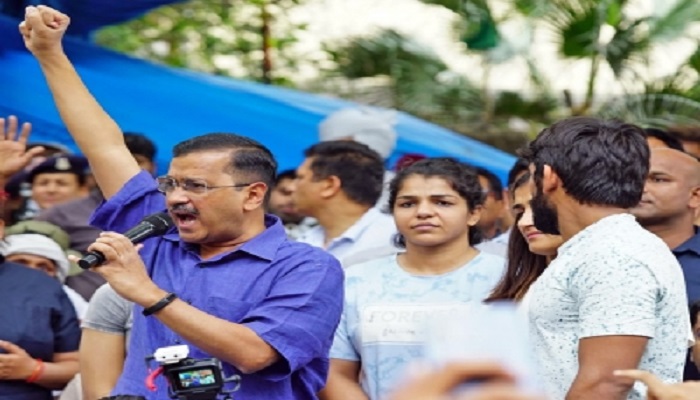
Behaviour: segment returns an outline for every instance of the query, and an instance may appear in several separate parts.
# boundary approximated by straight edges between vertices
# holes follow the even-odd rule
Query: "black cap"
[[[85,157],[74,155],[61,155],[48,158],[30,171],[27,177],[27,182],[32,182],[38,174],[49,173],[72,173],[81,177],[83,177],[89,173],[89,165]]]

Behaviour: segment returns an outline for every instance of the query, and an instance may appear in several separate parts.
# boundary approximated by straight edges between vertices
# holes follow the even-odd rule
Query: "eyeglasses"
[[[206,194],[210,189],[225,188],[243,188],[251,185],[253,183],[248,183],[229,185],[212,186],[206,183],[205,181],[196,179],[185,179],[181,182],[169,176],[163,176],[156,178],[157,184],[157,190],[162,193],[169,193],[179,187],[188,192],[198,194]]]

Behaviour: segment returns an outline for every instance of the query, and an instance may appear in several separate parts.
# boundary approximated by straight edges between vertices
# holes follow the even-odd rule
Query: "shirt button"
[[[175,343],[179,345],[180,343],[181,345],[181,342],[178,338],[177,340],[176,338]]]

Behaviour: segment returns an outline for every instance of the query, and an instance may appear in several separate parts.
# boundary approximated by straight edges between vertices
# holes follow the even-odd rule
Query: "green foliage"
[[[288,84],[296,71],[295,58],[289,51],[291,45],[297,42],[297,33],[304,29],[304,25],[294,25],[285,20],[286,11],[299,4],[301,0],[191,0],[187,2],[161,7],[137,19],[124,24],[105,28],[98,32],[95,37],[96,42],[112,49],[176,67],[188,68],[223,75],[229,75],[256,80],[263,80],[263,47],[263,10],[268,14],[272,35],[267,44],[273,59],[274,83]]]
[[[384,75],[398,79],[419,75],[431,77],[446,69],[446,65],[436,54],[426,47],[400,33],[393,30],[384,30],[373,36],[353,38],[335,48],[326,45],[326,50],[337,65],[337,71],[344,76],[351,79]]]

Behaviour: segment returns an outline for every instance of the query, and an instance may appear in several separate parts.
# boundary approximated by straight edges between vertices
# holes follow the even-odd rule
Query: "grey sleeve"
[[[104,284],[96,291],[91,300],[88,307],[87,313],[81,324],[82,328],[121,335],[125,335],[131,327],[131,317],[133,304],[119,296],[108,284]]]

